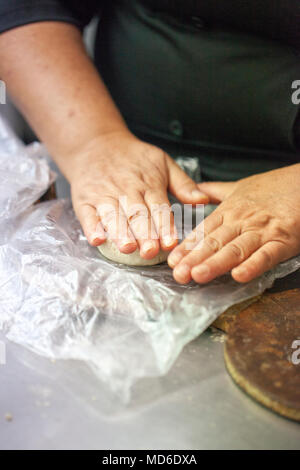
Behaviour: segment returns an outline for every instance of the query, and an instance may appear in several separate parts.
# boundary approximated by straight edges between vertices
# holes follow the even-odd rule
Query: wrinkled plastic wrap
[[[258,294],[271,286],[275,278],[284,276],[300,267],[300,257],[291,260],[246,285],[237,284],[228,274],[204,286],[195,285],[180,286],[173,280],[171,270],[165,265],[143,268],[126,267],[106,261],[95,248],[89,246],[74,215],[70,201],[58,200],[32,205],[48,187],[53,177],[43,156],[44,148],[38,144],[26,148],[18,145],[10,155],[2,149],[0,135],[0,176],[2,184],[2,194],[0,202],[1,225],[0,254],[0,326],[8,338],[42,355],[56,359],[76,359],[85,361],[108,386],[125,400],[129,398],[132,385],[140,378],[163,375],[168,371],[185,345],[200,334],[229,306]]]
[[[17,139],[3,118],[0,121],[0,185],[1,189],[0,196],[0,221],[13,218],[28,208],[44,194],[54,180],[54,173],[50,171],[45,156],[47,152],[41,144],[35,143],[29,146],[25,146],[21,141]]]

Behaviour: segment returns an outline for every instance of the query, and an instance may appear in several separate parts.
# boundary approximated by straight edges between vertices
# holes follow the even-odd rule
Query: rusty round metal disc
[[[263,295],[261,299],[240,313],[230,325],[225,350],[225,362],[228,370],[234,381],[252,397],[267,407],[284,416],[294,420],[300,421],[300,366],[299,361],[300,355],[298,343],[300,339],[300,288],[288,291]]]

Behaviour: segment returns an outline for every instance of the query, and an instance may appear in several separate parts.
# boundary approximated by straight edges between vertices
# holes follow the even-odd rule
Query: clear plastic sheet
[[[47,153],[45,148],[40,143],[35,143],[26,147],[14,134],[4,119],[0,115],[0,184],[1,188],[0,199],[0,221],[13,218],[28,208],[45,193],[55,178],[54,174],[49,168],[46,158]]]
[[[85,361],[103,382],[126,402],[129,398],[132,386],[138,379],[163,375],[168,371],[186,344],[200,334],[229,306],[258,294],[271,286],[275,278],[284,276],[300,267],[300,256],[282,264],[272,271],[246,285],[239,285],[228,274],[204,286],[193,284],[182,286],[176,284],[167,265],[144,268],[131,268],[111,263],[102,258],[96,249],[88,245],[68,200],[56,200],[29,207],[29,202],[38,199],[42,186],[45,190],[46,177],[41,168],[45,168],[44,164],[24,177],[23,168],[32,168],[32,146],[15,155],[23,163],[13,167],[15,181],[3,178],[2,194],[6,194],[4,209],[1,201],[2,227],[2,236],[0,242],[0,327],[9,339],[47,357],[58,359],[75,359]],[[39,166],[41,160],[35,158],[33,166]],[[18,198],[12,188],[18,188]],[[5,167],[1,164],[1,178]],[[52,179],[48,170],[48,183]]]

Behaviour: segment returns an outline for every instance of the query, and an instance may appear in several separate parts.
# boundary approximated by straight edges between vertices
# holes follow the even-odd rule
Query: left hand
[[[202,183],[198,185],[200,190],[209,196],[211,202],[220,203],[216,210],[211,214],[177,247],[173,250],[168,259],[169,266],[174,269],[173,275],[176,281],[182,284],[187,284],[192,279],[199,283],[206,283],[221,275],[231,271],[232,277],[237,281],[242,283],[250,281],[272,268],[279,263],[300,253],[300,163],[291,166],[252,176],[233,183],[216,182]],[[193,241],[199,231],[203,229],[204,224],[204,237],[202,241]]]

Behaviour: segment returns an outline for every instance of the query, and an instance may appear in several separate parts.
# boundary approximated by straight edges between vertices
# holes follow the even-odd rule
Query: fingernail
[[[94,243],[100,243],[106,238],[101,235],[97,233],[93,233],[95,234],[92,234],[91,238],[91,242]]]
[[[180,262],[180,261],[183,257],[183,255],[177,253],[173,253],[169,255],[168,260],[168,264],[172,267],[173,267]]]
[[[246,268],[244,267],[238,267],[240,268],[236,268],[233,270],[233,274],[236,275],[244,277],[247,273],[248,272]]]
[[[134,241],[130,239],[126,239],[120,242],[120,248],[125,249],[133,245],[134,243]]]
[[[169,237],[171,236],[167,236],[163,238],[163,243],[166,247],[170,247],[175,243],[176,239]]]
[[[206,277],[210,274],[210,270],[207,265],[201,265],[194,268],[193,269],[193,274],[197,274],[195,275],[202,277]]]
[[[190,275],[190,267],[188,265],[182,264],[175,268],[174,272],[176,275],[177,276],[181,278],[185,278]]]
[[[147,241],[143,244],[142,251],[145,255],[146,254],[148,253],[155,248],[155,244],[151,241]]]

